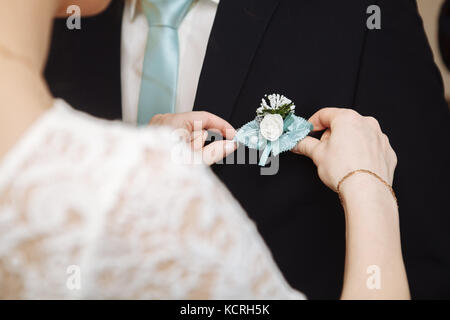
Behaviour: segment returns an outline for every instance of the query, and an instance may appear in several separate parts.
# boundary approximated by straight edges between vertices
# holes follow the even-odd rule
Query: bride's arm
[[[363,117],[353,111],[345,109],[325,108],[316,113],[310,120],[314,124],[315,130],[326,130],[320,140],[310,137],[300,142],[293,151],[310,157],[317,166],[320,178],[330,188],[339,192],[345,210],[346,224],[346,255],[345,272],[342,299],[410,299],[410,294],[401,251],[399,219],[395,196],[391,189],[397,158],[389,143],[388,138],[382,132],[376,120],[369,117]]]
[[[341,195],[345,211],[347,232],[346,237],[346,258],[344,284],[341,299],[409,299],[410,297],[407,279],[402,257],[398,211],[395,200],[386,186],[372,176],[365,174],[352,176],[342,184]]]

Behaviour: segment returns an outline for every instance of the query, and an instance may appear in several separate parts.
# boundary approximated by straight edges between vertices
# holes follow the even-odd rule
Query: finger
[[[321,109],[314,114],[308,121],[312,123],[314,127],[313,131],[321,131],[326,129],[331,128],[332,124],[333,121],[342,110],[342,109],[338,108],[334,108],[328,107],[329,108],[325,108]]]
[[[196,131],[192,132],[191,137],[191,146],[193,149],[194,150],[201,150],[203,147],[208,136],[208,132],[206,130],[202,130],[200,131]]]
[[[314,161],[314,151],[316,148],[320,143],[321,142],[317,139],[309,136],[304,139],[297,143],[297,144],[291,151],[297,154],[303,155],[308,157]]]
[[[186,113],[187,118],[194,123],[194,130],[199,130],[203,129],[208,130],[214,130],[220,132],[222,136],[229,140],[233,139],[237,131],[228,122],[221,118],[211,113],[203,111],[198,112],[194,112]]]
[[[331,130],[329,129],[327,129],[322,135],[320,139],[320,141],[324,141],[328,139],[329,139],[329,138],[331,135]]]
[[[221,160],[226,157],[237,149],[237,145],[234,141],[222,140],[211,143],[202,150],[203,156],[203,160],[207,165],[211,165]]]
[[[373,117],[369,116],[370,117],[364,117],[364,118],[368,124],[372,126],[375,130],[380,131],[381,131],[381,127],[378,121]]]
[[[172,133],[173,136],[175,141],[182,141],[188,144],[191,143],[192,139],[192,137],[191,132],[187,131],[187,130],[182,128],[178,128],[173,130]]]
[[[162,120],[163,115],[161,114],[157,114],[153,116],[149,122],[149,125],[159,125]]]

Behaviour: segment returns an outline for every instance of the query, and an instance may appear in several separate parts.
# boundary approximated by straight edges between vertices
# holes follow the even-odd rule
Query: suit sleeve
[[[419,299],[436,298],[450,298],[450,227],[449,152],[450,122],[448,105],[445,100],[442,79],[434,61],[417,8],[416,2],[412,0],[379,0],[382,21],[381,30],[367,30],[365,42],[361,57],[359,76],[356,89],[355,105],[362,114],[375,116],[379,121],[384,132],[388,135],[399,160],[396,172],[394,186],[399,202],[403,250],[412,296]]]

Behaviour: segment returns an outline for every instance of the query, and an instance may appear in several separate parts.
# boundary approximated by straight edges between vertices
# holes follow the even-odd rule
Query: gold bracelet
[[[363,169],[359,169],[350,172],[341,179],[338,184],[336,189],[342,204],[342,199],[340,191],[340,188],[343,182],[347,179],[355,174],[361,173],[368,174],[374,177],[380,181],[388,188],[392,195],[398,207],[398,201],[394,191],[391,185],[378,175],[371,171]]]

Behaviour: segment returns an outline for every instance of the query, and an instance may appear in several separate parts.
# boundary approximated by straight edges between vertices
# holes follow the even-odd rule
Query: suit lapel
[[[207,51],[200,78],[194,107],[195,111],[204,110],[213,113],[227,120],[231,117],[232,112],[260,42],[280,0],[222,0],[219,5],[209,41]]]

